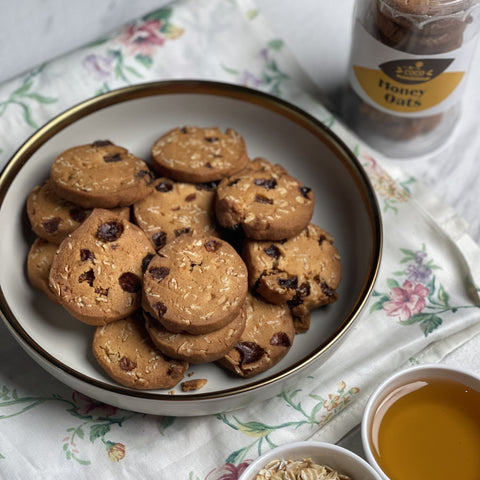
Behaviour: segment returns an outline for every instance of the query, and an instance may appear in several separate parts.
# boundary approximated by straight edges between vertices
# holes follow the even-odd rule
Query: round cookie
[[[314,208],[314,195],[312,190],[293,177],[280,165],[275,165],[263,158],[256,158],[242,171],[223,179],[218,186],[215,208],[218,222],[224,227],[231,228],[241,226],[247,237],[259,240],[279,240],[296,235],[307,226],[312,216]]]
[[[155,346],[165,355],[172,358],[185,361],[191,364],[200,364],[215,361],[224,356],[237,342],[240,338],[245,328],[246,318],[245,309],[242,308],[237,316],[229,323],[225,326],[219,329],[207,334],[194,335],[186,333],[173,333],[168,331],[161,324],[151,317],[148,313],[144,312],[147,330]]]
[[[136,223],[146,234],[156,249],[160,249],[169,241],[186,232],[202,231],[208,234],[216,234],[216,224],[213,207],[215,198],[216,185],[211,183],[205,184],[194,184],[174,181],[166,178],[159,178],[153,182],[153,193],[133,205],[133,213]]]
[[[249,161],[243,137],[234,130],[229,128],[224,133],[217,127],[208,127],[204,128],[193,126],[186,126],[182,128],[175,128],[159,138],[153,145],[151,149],[152,160],[152,167],[160,174],[181,182],[202,183],[216,181],[245,167]]]
[[[145,329],[143,320],[138,314],[122,319],[101,327],[97,327],[94,334],[92,344],[92,351],[98,363],[107,374],[118,383],[127,387],[138,389],[170,389],[177,385],[183,378],[188,367],[188,363],[167,358],[153,345],[148,334]]]
[[[247,270],[243,261],[233,247],[223,240],[201,233],[190,234],[186,233],[176,238],[163,247],[151,261],[144,274],[142,305],[145,310],[171,332],[185,332],[193,334],[201,334],[208,333],[223,327],[233,320],[239,313],[246,296],[248,287]]]
[[[56,244],[60,244],[66,236],[75,230],[90,214],[92,210],[83,208],[61,198],[56,194],[50,180],[46,180],[43,184],[34,187],[27,198],[27,214],[33,231],[40,237],[48,241]],[[130,211],[128,207],[112,209],[128,221],[130,215]]]
[[[58,299],[49,286],[49,275],[52,263],[59,246],[41,238],[37,238],[33,243],[29,250],[27,257],[27,277],[31,285],[35,288],[45,293],[50,300],[58,303]]]
[[[338,297],[336,291],[341,279],[341,262],[333,237],[314,224],[310,224],[307,228],[298,235],[283,242],[256,241],[246,240],[242,254],[248,269],[250,288],[270,302],[276,304],[287,304],[292,310],[295,315],[306,313],[303,309],[310,310],[336,301]]]
[[[126,317],[140,307],[143,269],[154,253],[151,243],[140,228],[110,211],[102,209],[95,209],[85,222],[61,243],[52,264],[49,277],[49,282],[59,301],[72,316],[88,324],[99,326]]]
[[[293,343],[295,332],[291,313],[286,305],[273,305],[249,293],[245,302],[246,316],[246,327],[238,343],[221,359],[216,363],[242,377],[249,378],[267,370],[275,365],[287,354]]]
[[[59,196],[84,208],[112,208],[122,206],[128,206],[147,196],[151,191],[152,174],[144,161],[130,153],[124,148],[106,141],[97,141],[91,144],[76,146],[61,153],[54,161],[51,167],[51,178],[54,189]]]

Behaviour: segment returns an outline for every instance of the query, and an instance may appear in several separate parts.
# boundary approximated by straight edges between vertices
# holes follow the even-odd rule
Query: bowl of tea
[[[396,373],[384,381],[373,393],[367,402],[362,421],[362,443],[367,460],[377,470],[384,480],[450,480],[454,478],[465,480],[480,480],[480,378],[473,374],[443,365],[436,364],[415,366]]]

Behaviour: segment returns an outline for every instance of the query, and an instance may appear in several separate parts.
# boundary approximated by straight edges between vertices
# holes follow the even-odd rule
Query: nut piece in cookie
[[[243,261],[233,247],[223,240],[201,233],[190,234],[186,232],[170,242],[153,257],[144,274],[142,305],[145,310],[171,332],[185,332],[193,334],[209,333],[226,325],[238,315],[246,297],[248,287],[247,270]]]
[[[49,277],[49,283],[58,300],[71,315],[85,323],[99,326],[126,317],[140,307],[141,299],[143,268],[154,253],[151,243],[140,228],[110,211],[102,209],[95,209],[87,220],[61,243],[53,261]]]
[[[214,204],[216,188],[216,183],[196,184],[178,182],[165,178],[159,178],[153,182],[153,192],[144,199],[134,204],[133,211],[135,221],[151,240],[156,250],[161,248],[169,241],[184,233],[198,231],[216,235],[216,222],[214,212]]]
[[[96,141],[91,144],[76,146],[65,151],[56,158],[51,167],[51,179],[54,190],[60,197],[84,208],[112,208],[122,206],[129,206],[147,196],[151,191],[152,174],[147,164],[141,159],[130,153],[125,148],[115,145],[108,141]]]
[[[224,227],[231,228],[238,225],[242,227],[247,237],[259,240],[279,240],[296,235],[307,226],[313,214],[314,206],[314,196],[313,191],[298,180],[288,174],[282,166],[273,164],[264,158],[257,158],[249,163],[247,167],[241,171],[222,180],[217,189],[217,196],[215,208],[218,222]]]
[[[147,330],[153,342],[162,353],[172,358],[186,361],[192,364],[198,364],[205,363],[217,360],[225,355],[238,341],[245,328],[246,318],[245,310],[243,307],[237,316],[225,326],[219,329],[209,333],[195,335],[183,332],[175,333],[166,330],[161,323],[156,320],[148,313],[144,312]]]
[[[294,340],[295,333],[291,311],[286,305],[273,305],[249,293],[246,300],[246,326],[239,342],[221,359],[216,363],[242,377],[249,378],[269,369],[279,362],[288,352]]]
[[[277,242],[246,240],[242,254],[249,272],[249,281],[250,287],[268,301],[275,304],[286,304],[291,308],[294,315],[303,316],[301,309],[311,310],[336,301],[338,296],[336,291],[341,279],[341,260],[332,236],[314,224],[310,224],[301,233],[285,241]]]
[[[151,341],[144,327],[143,320],[137,314],[114,322],[96,329],[93,338],[92,347],[93,353],[98,363],[109,376],[121,385],[137,389],[171,389],[183,379],[189,363],[167,358],[158,351]]]
[[[37,238],[30,248],[27,258],[27,276],[30,283],[33,287],[45,293],[50,300],[58,303],[58,299],[49,286],[49,275],[52,263],[59,246],[40,238]]]
[[[243,137],[233,129],[227,129],[224,133],[217,127],[206,127],[186,126],[182,128],[175,128],[159,138],[153,145],[151,149],[152,160],[152,167],[160,174],[181,182],[202,183],[217,181],[224,177],[242,169],[249,161]]]
[[[41,185],[34,187],[27,198],[27,214],[33,231],[41,238],[53,243],[60,244],[67,235],[73,232],[90,214],[92,210],[83,208],[59,197],[54,190],[51,180],[48,179]],[[127,220],[130,218],[130,211],[128,207],[120,207],[113,210]]]

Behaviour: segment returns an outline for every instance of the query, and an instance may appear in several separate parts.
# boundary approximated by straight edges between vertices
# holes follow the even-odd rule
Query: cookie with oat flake
[[[246,316],[244,307],[237,316],[225,326],[210,333],[194,335],[183,332],[177,333],[170,332],[159,322],[146,312],[144,313],[147,330],[154,344],[161,352],[169,357],[186,361],[192,364],[200,364],[215,361],[224,356],[238,341],[245,328]]]
[[[174,360],[164,356],[152,343],[144,325],[143,319],[137,314],[108,324],[102,327],[97,327],[93,336],[92,349],[94,356],[98,363],[111,378],[122,385],[137,389],[170,389],[177,385],[183,378],[189,364],[182,361]]]
[[[243,170],[223,179],[218,186],[215,207],[217,220],[223,227],[230,228],[241,227],[247,237],[259,240],[279,240],[291,237],[297,234],[307,226],[313,214],[314,206],[314,192],[297,179],[291,176],[282,166],[275,164],[263,158],[256,158]]]
[[[217,127],[185,126],[171,130],[157,140],[151,148],[152,166],[159,174],[181,182],[198,183],[204,183],[221,180],[225,176],[229,175],[244,168],[249,161],[243,137],[230,127],[223,132]]]
[[[230,323],[239,313],[247,294],[248,286],[247,269],[242,259],[232,246],[219,238],[198,232],[193,234],[185,233],[173,240],[163,247],[151,261],[145,272],[143,286],[142,308],[171,332],[186,332],[192,334],[200,334],[209,333]]]
[[[85,209],[61,198],[54,191],[51,180],[47,179],[43,184],[34,187],[27,198],[27,214],[33,231],[40,237],[52,243],[59,244],[83,222],[91,213],[93,209]],[[127,220],[130,218],[130,209],[127,207],[119,207],[113,210]]]
[[[217,226],[213,208],[216,191],[216,183],[198,184],[179,182],[163,177],[154,181],[152,193],[144,199],[134,204],[133,209],[133,214],[136,224],[140,226],[157,250],[161,248],[167,243],[183,233],[198,231],[216,235]]]
[[[316,225],[311,223],[299,234],[289,239],[280,242],[247,240],[243,246],[242,256],[248,268],[250,288],[268,301],[275,304],[286,304],[290,306],[294,315],[302,316],[302,310],[308,311],[336,301],[338,297],[337,290],[341,280],[341,258],[331,235]]]
[[[142,278],[145,265],[154,253],[154,249],[142,230],[137,226],[108,210],[94,209],[89,218],[61,243],[53,261],[49,276],[49,283],[58,301],[71,315],[85,323],[98,326],[126,317],[139,308],[141,301]]]
[[[111,208],[129,206],[151,193],[153,176],[146,162],[132,154],[126,149],[107,140],[101,140],[85,145],[75,146],[63,152],[54,160],[50,171],[53,188],[60,197],[84,208]]]
[[[294,341],[295,333],[292,314],[286,305],[273,305],[256,296],[249,293],[245,301],[246,325],[240,339],[236,344],[222,359],[218,360],[219,365],[233,372],[237,375],[246,378],[252,377],[273,367],[288,353]]]

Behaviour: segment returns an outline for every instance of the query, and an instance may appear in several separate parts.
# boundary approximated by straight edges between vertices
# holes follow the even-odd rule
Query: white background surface
[[[54,0],[22,0],[15,2],[0,0],[1,9],[0,22],[0,82],[52,58],[60,55],[104,35],[132,19],[169,2],[165,0],[88,0],[76,1]],[[318,95],[325,97],[325,102],[332,110],[336,109],[339,88],[344,84],[348,62],[353,14],[354,0],[255,0],[256,4],[276,35],[285,41],[318,88]],[[479,211],[480,165],[480,91],[477,87],[480,76],[480,48],[477,49],[472,61],[466,92],[463,113],[457,129],[448,144],[438,153],[428,158],[398,161],[404,169],[428,185],[434,193],[459,212],[469,222],[471,236],[480,244],[480,215]],[[446,362],[480,373],[480,339],[478,337],[448,356]]]

